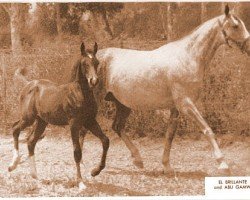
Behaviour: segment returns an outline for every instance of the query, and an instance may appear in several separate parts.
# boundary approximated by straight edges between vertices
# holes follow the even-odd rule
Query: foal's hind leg
[[[96,176],[104,169],[106,164],[106,160],[107,152],[109,148],[109,140],[107,136],[103,133],[97,121],[96,120],[92,120],[85,125],[87,129],[88,129],[97,137],[101,140],[103,148],[103,152],[102,156],[101,161],[98,167],[93,169],[91,173],[92,176]]]
[[[208,125],[190,98],[186,97],[181,100],[179,100],[178,105],[183,113],[185,114],[194,120],[201,129],[207,138],[210,143],[213,150],[213,153],[215,157],[219,164],[219,168],[218,169],[222,171],[224,173],[229,174],[230,172],[229,168],[225,161],[224,162],[224,157],[215,139],[215,136],[212,130]]]
[[[12,130],[13,134],[14,144],[13,157],[12,161],[9,166],[8,169],[9,172],[13,171],[17,166],[20,160],[19,151],[19,143],[18,139],[21,131],[23,130],[30,125],[27,121],[20,120],[20,121],[14,123]]]
[[[173,171],[170,165],[170,159],[169,159],[171,147],[172,141],[175,134],[177,128],[179,112],[178,111],[176,108],[173,108],[169,111],[171,112],[170,116],[169,123],[166,134],[165,135],[165,144],[163,156],[162,162],[164,167],[164,173],[167,174],[171,174]]]
[[[47,125],[47,123],[41,119],[39,117],[36,121],[34,128],[34,133],[31,135],[30,136],[28,140],[28,146],[29,156],[31,175],[33,178],[37,178],[37,173],[35,161],[35,157],[34,152],[37,141],[39,140],[45,129]]]
[[[122,104],[114,97],[112,93],[111,94],[110,92],[106,95],[105,100],[114,102],[116,106],[116,113],[114,121],[112,125],[112,129],[119,135],[131,153],[131,155],[134,159],[133,164],[139,168],[143,168],[143,164],[141,156],[138,149],[135,146],[130,140],[126,134],[127,133],[122,132],[122,130],[125,126],[126,121],[130,114],[131,111],[132,110]]]

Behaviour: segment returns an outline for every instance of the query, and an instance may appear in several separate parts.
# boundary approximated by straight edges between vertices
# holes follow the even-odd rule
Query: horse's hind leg
[[[224,157],[215,139],[215,136],[212,130],[208,125],[190,98],[187,97],[179,101],[179,106],[182,112],[194,120],[201,129],[207,138],[211,145],[213,149],[213,153],[215,157],[219,164],[219,168],[218,169],[222,171],[224,173],[229,174],[230,172],[229,168],[225,161],[224,162]]]
[[[18,139],[21,131],[23,130],[30,125],[27,121],[20,120],[20,121],[14,123],[13,126],[12,131],[14,142],[13,158],[12,161],[9,166],[8,169],[9,172],[13,171],[17,166],[20,160],[19,151],[19,143]]]
[[[34,152],[36,144],[40,137],[43,133],[47,125],[47,123],[41,119],[39,117],[36,121],[34,128],[34,133],[31,135],[30,136],[28,140],[28,146],[29,156],[31,175],[33,178],[37,178],[37,172],[36,168]]]
[[[172,141],[174,137],[177,127],[178,122],[178,118],[179,114],[178,110],[175,107],[170,110],[171,114],[170,115],[169,123],[166,134],[165,135],[165,144],[163,156],[162,162],[164,167],[164,173],[167,174],[171,174],[173,171],[170,165],[170,159],[169,159],[171,147]]]
[[[97,137],[101,140],[103,148],[103,152],[102,156],[101,161],[98,167],[93,169],[91,173],[92,176],[96,176],[105,168],[106,162],[106,158],[109,147],[109,140],[107,136],[103,133],[99,125],[96,120],[92,120],[85,125],[87,129],[88,129]]]
[[[131,153],[131,155],[134,159],[133,164],[139,168],[143,168],[143,164],[141,156],[138,149],[135,146],[130,140],[126,134],[127,133],[122,132],[122,130],[125,126],[126,121],[130,114],[131,111],[132,110],[122,104],[114,97],[112,93],[111,94],[110,92],[106,95],[105,100],[114,102],[116,106],[116,113],[114,121],[112,125],[112,129],[119,135]]]

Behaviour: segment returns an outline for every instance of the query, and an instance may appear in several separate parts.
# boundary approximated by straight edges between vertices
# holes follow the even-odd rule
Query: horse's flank
[[[135,109],[159,109],[170,108],[173,104],[173,100],[170,88],[173,82],[183,84],[188,89],[184,92],[191,92],[201,87],[204,74],[204,68],[208,65],[216,50],[223,42],[223,37],[216,34],[221,34],[218,20],[222,20],[224,16],[220,16],[208,21],[194,31],[189,35],[180,40],[169,43],[157,49],[150,51],[141,51],[128,49],[110,48],[99,50],[98,57],[99,61],[106,61],[106,75],[107,77],[106,90],[112,92],[120,102],[129,107]]]

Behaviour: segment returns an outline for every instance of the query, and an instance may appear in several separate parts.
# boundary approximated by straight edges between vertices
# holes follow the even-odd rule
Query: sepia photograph
[[[146,1],[101,1],[97,2],[79,1],[44,2],[40,1],[18,1],[0,1],[0,198],[65,197],[89,197],[98,198],[109,197],[163,198],[172,199],[249,199],[250,192],[250,2],[244,1],[214,2],[210,1],[195,2],[173,1],[150,2]]]

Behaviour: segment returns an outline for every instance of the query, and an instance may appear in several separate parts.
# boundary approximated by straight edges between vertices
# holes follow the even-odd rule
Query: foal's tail
[[[20,67],[15,71],[14,76],[14,82],[18,82],[20,84],[25,85],[29,82],[25,76],[27,75],[27,71],[28,71],[26,67]]]

